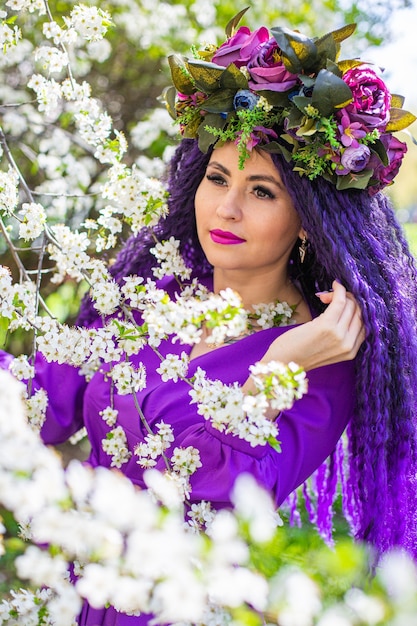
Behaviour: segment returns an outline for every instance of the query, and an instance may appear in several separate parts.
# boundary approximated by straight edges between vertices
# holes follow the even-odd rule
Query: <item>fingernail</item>
[[[321,295],[327,294],[331,292],[328,290],[326,291],[320,291],[315,293],[315,295],[319,297]]]

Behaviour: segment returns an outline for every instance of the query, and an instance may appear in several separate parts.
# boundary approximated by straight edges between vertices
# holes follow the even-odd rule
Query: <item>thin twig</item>
[[[142,423],[147,431],[149,435],[154,436],[155,434],[150,427],[142,410],[137,399],[136,393],[134,389],[132,389],[132,394],[135,407],[138,413]],[[162,452],[161,455],[164,461],[167,470],[171,472],[171,467],[169,461],[164,452]]]
[[[2,127],[0,125],[0,143],[2,146],[7,160],[11,166],[17,173],[22,186],[30,202],[34,201],[32,193],[14,158],[11,152],[7,142],[5,134]]]
[[[32,282],[25,267],[16,251],[14,246],[7,231],[7,227],[5,225],[3,221],[0,216],[0,229],[6,241],[6,242],[18,269],[19,270],[20,280],[26,280]],[[39,301],[47,314],[53,319],[55,319],[55,317],[46,304],[43,298],[39,294]]]

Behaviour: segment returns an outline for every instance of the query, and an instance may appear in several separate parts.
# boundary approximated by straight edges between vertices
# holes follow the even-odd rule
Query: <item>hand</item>
[[[345,288],[338,282],[334,281],[332,286],[334,291],[318,294],[319,299],[328,306],[324,313],[311,321],[289,330],[275,340],[271,345],[261,360],[265,362],[276,360],[286,363],[293,361],[300,365],[307,371],[319,367],[343,361],[354,359],[365,338],[365,331],[359,306],[352,294],[347,292]]]

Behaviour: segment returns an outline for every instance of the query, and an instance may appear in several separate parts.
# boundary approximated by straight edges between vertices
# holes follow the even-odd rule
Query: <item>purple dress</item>
[[[161,420],[173,427],[176,446],[192,446],[199,449],[202,465],[191,477],[191,503],[209,499],[216,508],[230,505],[230,492],[236,478],[242,472],[251,473],[259,484],[272,493],[278,506],[295,489],[309,477],[334,449],[352,414],[354,402],[354,362],[344,362],[315,369],[308,373],[308,392],[289,409],[281,414],[278,423],[282,452],[278,453],[268,445],[254,447],[233,435],[221,433],[196,412],[196,404],[190,404],[189,385],[184,382],[163,382],[155,370],[161,362],[148,346],[131,360],[136,364],[143,361],[147,370],[147,388],[136,395],[151,428]],[[62,442],[82,426],[86,427],[91,444],[90,465],[110,467],[111,459],[102,449],[102,441],[110,429],[98,413],[110,404],[110,384],[104,380],[103,373],[96,373],[87,385],[75,367],[47,363],[40,358],[38,362],[35,387],[42,386],[47,390],[50,401],[47,418],[42,431],[44,442],[53,444]],[[263,330],[191,360],[188,374],[192,375],[197,367],[204,369],[209,379],[218,379],[225,383],[244,383],[248,376],[248,367],[263,356],[273,339],[290,330],[291,326]],[[131,452],[147,433],[140,420],[130,395],[119,396],[114,394],[114,408],[118,410],[118,423],[124,428]],[[80,617],[80,626],[137,626],[148,623],[148,615],[130,616],[119,613],[112,608],[95,610],[86,605]],[[143,473],[133,454],[129,461],[121,466],[121,471],[140,487],[144,487]],[[158,349],[162,354],[190,352],[192,347],[165,340]],[[9,355],[0,355],[0,366],[5,365]],[[164,470],[162,461],[157,467]]]

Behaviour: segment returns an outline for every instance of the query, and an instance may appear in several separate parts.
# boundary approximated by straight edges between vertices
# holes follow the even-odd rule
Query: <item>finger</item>
[[[345,287],[341,283],[337,281],[333,281],[332,286],[333,289],[330,303],[323,315],[328,322],[334,324],[338,323],[344,311],[346,305],[347,299],[347,293]]]
[[[334,279],[331,289],[327,291],[316,292],[316,296],[325,304],[330,304],[334,298],[335,294],[336,293],[340,299],[344,293],[346,295],[346,290],[340,282]]]
[[[324,291],[322,292],[317,292],[315,295],[320,299],[323,304],[330,304],[333,298],[333,292],[331,291]]]

